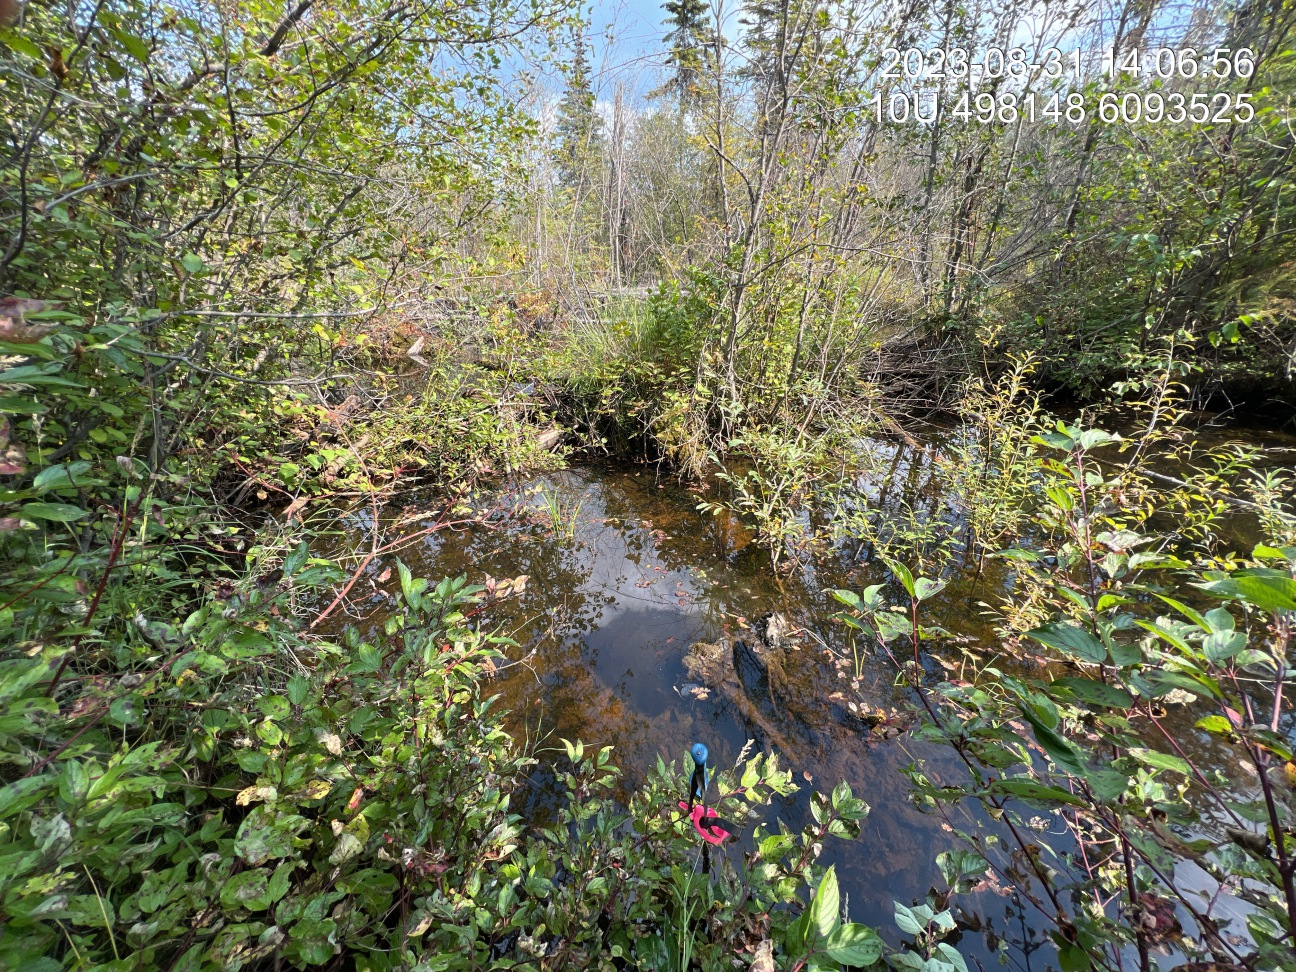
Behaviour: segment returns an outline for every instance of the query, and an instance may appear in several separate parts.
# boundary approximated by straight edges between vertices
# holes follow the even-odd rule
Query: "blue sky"
[[[593,48],[592,65],[596,73],[600,97],[611,98],[613,89],[619,83],[624,83],[629,91],[639,94],[656,83],[655,73],[662,60],[664,49],[662,41],[668,29],[662,24],[667,15],[658,0],[603,0],[586,8],[591,25],[589,33]]]

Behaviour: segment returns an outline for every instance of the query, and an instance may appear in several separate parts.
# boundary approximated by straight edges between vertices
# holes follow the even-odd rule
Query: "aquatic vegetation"
[[[731,466],[721,466],[716,478],[729,485],[730,498],[702,502],[698,508],[714,515],[728,509],[754,524],[758,542],[769,550],[772,564],[777,570],[785,555],[790,553],[794,559],[809,552],[822,538],[812,521],[812,514],[826,494],[845,479],[845,463],[834,447],[833,435],[798,434],[790,437],[784,429],[752,429],[729,442],[729,447],[741,457]]]
[[[545,523],[555,539],[569,543],[573,541],[580,523],[580,516],[584,503],[583,499],[578,499],[575,503],[565,504],[560,495],[554,490],[542,485],[533,491],[533,495],[538,502],[540,511]]]

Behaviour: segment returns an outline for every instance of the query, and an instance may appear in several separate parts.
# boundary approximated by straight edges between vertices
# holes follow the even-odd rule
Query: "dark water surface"
[[[858,842],[829,841],[820,863],[836,864],[852,919],[872,924],[894,941],[893,902],[914,903],[943,883],[934,859],[939,852],[959,845],[945,820],[914,808],[902,767],[916,762],[934,780],[962,785],[965,775],[952,752],[923,744],[906,733],[887,739],[825,715],[825,706],[780,705],[762,698],[740,707],[720,693],[694,698],[682,661],[691,643],[727,635],[750,636],[745,626],[774,611],[783,613],[799,633],[800,648],[787,653],[783,674],[792,698],[861,700],[873,711],[903,713],[911,700],[890,659],[869,654],[864,659],[858,697],[851,689],[852,666],[841,661],[845,631],[828,619],[839,607],[826,592],[885,580],[885,571],[848,548],[779,576],[746,527],[728,513],[715,516],[695,509],[702,498],[716,498],[656,477],[651,467],[582,466],[519,483],[508,498],[516,513],[494,527],[435,534],[399,554],[415,574],[435,578],[466,573],[473,583],[528,575],[525,592],[502,603],[490,617],[521,646],[484,692],[499,693],[515,738],[557,747],[559,737],[580,738],[589,746],[612,746],[627,788],[636,786],[659,757],[685,767],[690,744],[704,741],[715,765],[730,765],[747,741],[779,753],[801,790],[767,811],[767,825],[780,818],[796,830],[809,820],[809,793],[845,779],[872,807]],[[958,900],[985,934],[963,933],[958,948],[990,966],[996,938],[1011,941],[1007,960],[1015,968],[1043,971],[1055,958],[1029,906],[991,888]],[[956,563],[947,572],[954,580],[932,605],[927,621],[964,635],[992,655],[995,643],[984,602],[995,604],[1009,580],[1001,568]],[[930,451],[898,443],[873,443],[880,475],[862,485],[872,504],[905,501],[955,531],[960,526],[945,498],[931,491]],[[349,622],[376,629],[394,605],[395,577],[377,581],[394,560],[369,565],[371,598],[356,602]],[[1230,766],[1230,755],[1210,752],[1209,736],[1192,728],[1192,716],[1170,714],[1177,736],[1205,765]],[[524,812],[533,817],[547,816],[556,792],[543,768],[536,777]],[[1039,818],[1040,843],[1069,845],[1061,820]],[[1256,443],[1296,457],[1296,438],[1269,435],[1249,438]],[[954,650],[927,660],[931,675],[957,670],[961,657]],[[996,829],[989,821],[968,816],[951,820],[959,828]],[[366,524],[354,524],[356,542],[368,545]],[[403,526],[410,533],[421,524],[417,518]],[[551,508],[562,513],[555,529]],[[542,753],[542,764],[560,757]]]

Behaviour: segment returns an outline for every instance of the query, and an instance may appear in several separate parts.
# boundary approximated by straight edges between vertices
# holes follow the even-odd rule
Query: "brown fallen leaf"
[[[1182,929],[1175,913],[1174,903],[1158,896],[1145,892],[1138,895],[1142,923],[1146,937],[1154,944],[1163,944],[1182,936]]]

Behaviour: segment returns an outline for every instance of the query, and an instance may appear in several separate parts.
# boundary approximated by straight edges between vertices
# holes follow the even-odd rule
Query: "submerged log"
[[[732,705],[760,741],[798,761],[840,746],[846,738],[874,742],[897,736],[904,727],[881,711],[871,711],[866,704],[853,705],[819,676],[813,654],[800,655],[789,624],[785,616],[775,613],[758,620],[749,637],[693,643],[683,660],[690,687],[704,686],[707,694],[679,691],[684,698],[708,699],[712,694]]]

